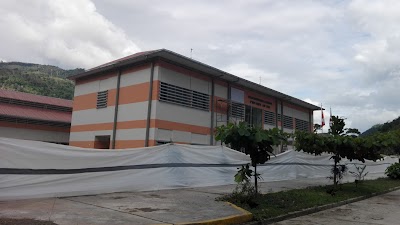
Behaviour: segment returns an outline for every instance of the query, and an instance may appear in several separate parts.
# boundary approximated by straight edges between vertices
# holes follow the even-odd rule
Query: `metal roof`
[[[291,103],[313,110],[317,110],[321,107],[306,102],[297,98],[285,94],[269,88],[247,80],[200,62],[179,54],[166,49],[157,50],[142,52],[107,63],[91,69],[79,74],[68,77],[69,79],[76,80],[85,77],[95,75],[98,73],[107,71],[137,63],[149,61],[158,58],[164,59],[168,61],[190,69],[196,70],[218,79],[234,83],[234,84],[248,88],[256,91],[285,101]]]
[[[46,109],[42,108],[38,108],[26,106],[16,105],[5,103],[0,103],[0,115],[3,116],[9,116],[18,118],[31,119],[46,121],[58,122],[71,123],[72,112],[66,112]]]
[[[4,98],[13,99],[29,102],[38,103],[57,106],[66,107],[71,108],[72,110],[73,101],[69,100],[51,97],[37,95],[26,93],[9,90],[0,89],[0,98]]]

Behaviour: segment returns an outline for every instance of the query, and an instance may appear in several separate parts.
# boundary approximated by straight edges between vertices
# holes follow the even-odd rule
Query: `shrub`
[[[386,169],[385,174],[389,177],[393,179],[400,179],[400,163],[395,163],[391,165]]]
[[[217,201],[227,201],[231,202],[235,204],[247,205],[251,208],[254,208],[258,206],[256,202],[257,198],[255,186],[250,182],[249,181],[245,181],[245,182],[238,183],[234,190],[231,194],[225,195],[221,197],[216,198]]]

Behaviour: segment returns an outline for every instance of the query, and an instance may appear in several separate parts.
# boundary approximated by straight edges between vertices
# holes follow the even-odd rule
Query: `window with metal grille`
[[[281,121],[281,114],[277,114],[277,120],[280,121]]]
[[[206,94],[188,89],[162,82],[161,81],[160,92],[160,101],[171,103],[183,106],[197,109],[202,110],[209,111],[210,98],[208,94]]]
[[[293,118],[289,116],[283,115],[283,126],[284,128],[293,129]]]
[[[275,113],[273,112],[268,111],[264,111],[264,123],[267,124],[271,125],[275,125]]]
[[[108,92],[109,91],[102,91],[97,93],[97,109],[104,108],[108,107],[107,106]]]
[[[301,120],[296,118],[295,120],[296,122],[296,130],[307,131],[309,131],[309,122],[307,121]]]
[[[241,103],[233,102],[231,104],[230,115],[235,118],[243,120],[245,115],[245,105]]]

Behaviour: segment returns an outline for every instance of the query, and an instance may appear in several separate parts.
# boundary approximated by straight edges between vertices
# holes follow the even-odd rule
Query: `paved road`
[[[339,207],[300,217],[275,223],[273,225],[316,225],[314,224],[323,225],[363,225],[361,224],[370,225],[396,225],[400,224],[400,190],[389,193],[364,200]]]
[[[187,222],[192,222],[210,220],[225,217],[230,217],[244,214],[244,212],[223,202],[216,202],[215,198],[224,194],[229,193],[234,189],[235,185],[226,185],[224,186],[178,189],[146,192],[132,192],[105,194],[88,196],[22,200],[0,202],[0,217],[21,218],[28,218],[44,220],[51,220],[60,225],[79,224],[154,224],[173,224]],[[321,179],[301,179],[289,181],[265,182],[261,184],[260,190],[265,193],[317,185],[324,185],[329,183],[329,180],[323,178]],[[344,210],[336,212],[339,216],[338,212],[344,213]],[[288,224],[296,224],[296,220],[295,222]],[[400,217],[398,220],[400,225]]]

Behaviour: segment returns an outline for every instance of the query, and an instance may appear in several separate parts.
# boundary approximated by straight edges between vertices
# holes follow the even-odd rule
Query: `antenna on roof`
[[[190,52],[190,57],[192,60],[192,55],[193,49],[191,47]]]

